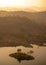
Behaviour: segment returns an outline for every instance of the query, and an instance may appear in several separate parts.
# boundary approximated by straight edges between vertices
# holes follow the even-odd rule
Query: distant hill
[[[33,42],[38,43],[46,43],[46,11],[42,12],[34,12],[36,13],[32,12],[34,13],[30,12],[18,11],[14,12],[16,11],[12,12],[14,11],[10,12],[4,11],[0,11],[0,42],[3,42],[1,43],[6,42],[12,42],[16,43],[14,42],[21,43],[19,42],[23,43],[21,42],[25,40],[31,41],[31,43],[35,43]]]
[[[30,12],[18,11],[0,11],[0,17],[4,17],[13,16],[18,16],[16,15],[20,16],[24,16],[27,17],[32,20],[32,19],[36,21],[36,23],[39,19],[39,23],[42,22],[46,23],[46,11],[38,12]]]
[[[46,8],[44,7],[32,6],[28,6],[30,7],[0,7],[1,12],[2,10],[5,11],[23,11],[34,12],[42,11],[46,11]]]
[[[46,27],[46,11],[42,12],[33,13],[29,12],[18,11],[14,12],[16,11],[13,12],[1,11],[0,12],[0,23],[2,27],[2,24],[5,26],[3,27],[2,28],[6,29],[4,28],[6,26],[7,27],[11,26],[9,27],[13,28],[20,28],[24,27],[24,29],[28,29],[28,31],[32,32],[33,34],[35,30],[36,33],[41,33],[39,32],[44,33],[44,30],[46,34],[46,29],[45,31]],[[7,25],[5,25],[5,24],[6,24]],[[15,27],[14,26],[15,24]]]

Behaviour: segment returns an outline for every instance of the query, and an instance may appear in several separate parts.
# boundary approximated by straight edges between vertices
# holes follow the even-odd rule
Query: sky
[[[20,8],[25,7],[32,7],[32,6],[36,7],[40,7],[44,9],[46,9],[46,0],[0,0],[0,7],[18,7],[18,8],[22,7]]]

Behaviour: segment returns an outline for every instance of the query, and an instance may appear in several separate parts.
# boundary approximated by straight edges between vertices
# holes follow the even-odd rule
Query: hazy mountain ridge
[[[39,23],[43,21],[46,23],[46,11],[40,12],[30,12],[18,11],[10,11],[12,12],[4,11],[0,11],[0,17],[4,17],[13,16],[25,16],[32,20],[32,19],[36,21],[36,23],[39,19]]]
[[[14,27],[14,25],[18,25],[21,26],[22,24],[24,26],[27,26],[23,28],[26,28],[27,27],[28,30],[32,27],[34,28],[34,30],[37,29],[37,31],[39,32],[38,30],[40,30],[40,28],[44,30],[46,28],[46,12],[39,12],[39,13],[28,13],[28,12],[22,12],[22,11],[19,11],[19,12],[1,12],[2,16],[0,16],[0,21],[2,24],[7,24],[11,26],[12,23]],[[37,29],[37,27],[40,27]],[[41,27],[41,26],[43,26]],[[2,14],[3,13],[3,14]],[[4,16],[5,15],[5,16]],[[15,24],[14,23],[15,23]],[[5,27],[5,26],[4,27]],[[21,28],[21,27],[20,28]]]
[[[33,12],[43,11],[46,10],[46,8],[45,7],[41,7],[33,6],[31,7],[0,7],[0,10],[5,11],[22,11]]]
[[[46,12],[32,13],[31,12],[22,12],[22,11],[19,11],[19,12],[0,12],[2,14],[2,16],[0,15],[0,42],[4,43],[3,42],[6,42],[7,43],[8,42],[8,43],[20,43],[20,44],[23,43],[24,44],[24,43],[28,43],[29,40],[32,44],[34,42],[36,43],[37,42],[37,43],[40,42],[40,43],[46,43],[46,17],[45,16],[46,16]],[[2,13],[4,13],[2,14]],[[3,14],[5,14],[3,15]],[[27,40],[25,41],[25,40]],[[7,15],[6,14],[7,14]],[[5,16],[4,16],[5,15]],[[13,44],[12,45],[13,45]]]
[[[32,27],[34,28],[34,31],[36,28],[38,32],[40,31],[38,31],[40,28],[43,29],[45,32],[46,24],[46,11],[42,12],[33,13],[29,12],[17,11],[19,12],[15,11],[17,12],[13,11],[15,12],[7,12],[4,11],[0,12],[2,15],[0,15],[0,19],[1,21],[0,22],[4,22],[3,21],[5,22],[5,25],[7,22],[8,25],[13,24],[14,27],[14,23],[20,26],[22,24],[23,25],[27,26],[25,25],[27,25],[28,28],[26,29],[30,29],[30,27]],[[39,28],[37,29],[37,27],[38,25]],[[21,24],[17,24],[17,23],[21,23]],[[1,23],[3,24],[4,24],[4,23]],[[24,24],[25,22],[26,24]],[[14,22],[11,22],[12,21]],[[17,21],[17,22],[16,23],[16,21]],[[33,27],[33,26],[34,26],[35,27]],[[21,28],[22,27],[20,27],[20,28]]]

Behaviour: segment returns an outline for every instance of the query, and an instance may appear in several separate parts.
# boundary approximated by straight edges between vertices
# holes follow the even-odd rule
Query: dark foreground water
[[[46,47],[39,47],[35,45],[34,46],[33,48],[27,48],[22,46],[14,47],[0,47],[0,65],[46,65]],[[11,57],[8,55],[16,52],[17,52],[17,49],[21,49],[22,51],[23,52],[29,54],[27,55],[32,55],[34,58],[34,60],[25,60],[21,61],[21,63],[16,59],[12,57]],[[31,54],[32,53],[27,53],[31,50],[35,52]]]

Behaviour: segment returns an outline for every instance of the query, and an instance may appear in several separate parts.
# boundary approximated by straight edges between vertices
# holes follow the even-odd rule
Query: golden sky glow
[[[18,7],[22,7],[23,5],[23,7],[28,6],[37,6],[42,7],[46,6],[46,0],[0,0],[0,7],[16,7],[14,6]]]
[[[21,8],[24,7],[32,7],[32,6],[36,7],[40,7],[44,9],[46,9],[46,0],[0,0],[0,7],[17,7]]]

